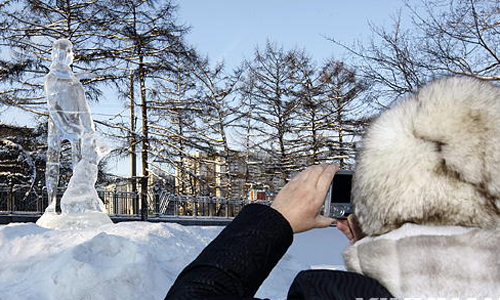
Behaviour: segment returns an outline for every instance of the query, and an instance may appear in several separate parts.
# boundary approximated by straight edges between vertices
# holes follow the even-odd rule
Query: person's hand
[[[338,219],[334,222],[336,222],[336,226],[348,239],[351,244],[353,244],[357,241],[364,237],[365,235],[361,230],[357,221],[354,214],[350,214],[347,219]]]
[[[327,227],[334,222],[334,219],[320,215],[320,211],[324,202],[324,200],[334,175],[338,170],[338,166],[323,164],[309,167],[300,173],[284,186],[282,190],[277,195],[271,206],[283,215],[290,224],[294,233],[306,231],[313,228]]]

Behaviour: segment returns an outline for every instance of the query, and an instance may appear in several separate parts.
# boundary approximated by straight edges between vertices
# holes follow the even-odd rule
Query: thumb
[[[348,223],[348,226],[354,237],[354,241],[356,241],[362,239],[365,235],[362,231],[356,218],[354,214],[350,214],[347,219]]]
[[[331,225],[335,220],[335,219],[327,217],[320,215],[316,217],[316,227],[319,228],[327,227]]]

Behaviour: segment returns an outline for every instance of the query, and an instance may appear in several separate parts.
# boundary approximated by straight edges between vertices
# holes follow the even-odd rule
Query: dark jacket
[[[202,252],[198,257],[181,272],[165,298],[171,300],[176,299],[252,299],[259,287],[290,246],[293,239],[293,232],[287,220],[278,212],[272,208],[262,205],[253,204],[245,207],[240,213]],[[348,299],[363,298],[367,299],[375,297],[384,298],[391,298],[390,294],[374,280],[358,274],[338,271],[318,270],[301,271],[296,277],[288,293],[288,299]]]

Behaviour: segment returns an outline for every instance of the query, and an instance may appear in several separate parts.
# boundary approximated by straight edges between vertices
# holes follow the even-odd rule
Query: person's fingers
[[[359,226],[359,223],[358,223],[354,214],[350,214],[347,219],[348,225],[356,241],[364,237],[364,234]]]
[[[353,214],[351,214],[347,217],[346,221],[347,219],[348,224],[350,227],[354,227],[358,225],[356,225],[356,220],[353,218],[355,218]]]
[[[323,173],[327,170],[330,174],[333,171],[330,169],[332,165],[328,164],[321,164],[319,165],[313,165],[308,167],[304,170],[295,176],[291,181],[297,181],[299,180],[311,183],[312,185],[317,187],[318,185],[318,181],[323,177]],[[334,174],[337,171],[335,170]]]
[[[312,188],[317,188],[317,183],[324,171],[328,166],[328,164],[322,164],[318,165],[314,165],[307,168],[306,169],[303,173],[303,175],[300,179],[305,183]]]
[[[307,181],[310,173],[314,171],[314,169],[312,169],[316,166],[310,166],[305,169],[292,178],[290,181]]]
[[[350,229],[349,228],[347,221],[348,220],[341,220],[337,219],[336,222],[336,226],[348,239],[350,241],[354,238]]]
[[[303,172],[301,179],[310,183],[314,183],[314,186],[313,184],[314,187],[318,179],[324,168],[324,167],[321,163],[320,165],[316,165],[310,166]]]
[[[339,169],[340,168],[336,165],[326,165],[319,177],[316,185],[319,190],[322,191],[327,191],[332,181],[335,174]]]
[[[335,173],[339,168],[334,165],[323,164],[309,167],[297,175],[281,189],[271,207],[279,211],[290,223],[294,232],[299,232],[311,229],[317,227],[326,227],[332,224],[334,220],[320,215],[321,206],[323,203],[326,192]],[[347,222],[346,225],[346,232],[349,231]]]
[[[335,220],[331,218],[320,215],[318,215],[316,219],[316,227],[321,228],[330,226]]]

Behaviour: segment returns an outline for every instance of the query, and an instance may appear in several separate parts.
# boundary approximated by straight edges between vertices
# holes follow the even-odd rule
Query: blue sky
[[[329,41],[324,37],[332,37],[349,45],[358,40],[363,40],[369,37],[369,22],[379,25],[390,25],[392,16],[404,5],[402,0],[354,0],[348,1],[342,0],[255,0],[251,1],[217,0],[204,1],[196,0],[180,0],[179,5],[179,21],[193,26],[187,40],[192,44],[196,46],[200,53],[209,55],[212,60],[219,61],[223,59],[230,68],[237,66],[244,57],[250,58],[256,45],[263,46],[267,38],[287,48],[296,47],[305,48],[317,62],[332,56],[342,60],[344,51]]]

